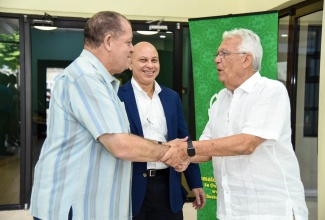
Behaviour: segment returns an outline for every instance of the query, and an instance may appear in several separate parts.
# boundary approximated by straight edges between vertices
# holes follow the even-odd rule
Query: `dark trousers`
[[[169,188],[169,174],[165,175],[151,177],[147,177],[147,187],[144,201],[141,209],[139,215],[133,217],[133,220],[183,220],[183,214],[182,210],[176,213],[173,213],[170,207]]]
[[[71,206],[68,216],[68,220],[72,220],[73,214],[72,208]],[[34,220],[41,220],[41,219],[34,217]]]

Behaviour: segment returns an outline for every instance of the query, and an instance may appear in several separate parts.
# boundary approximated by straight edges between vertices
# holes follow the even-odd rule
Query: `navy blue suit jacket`
[[[159,95],[164,111],[167,123],[168,137],[168,141],[177,138],[182,138],[189,136],[184,119],[182,105],[178,93],[166,87],[162,86]],[[139,114],[131,81],[130,81],[119,88],[118,95],[121,101],[124,102],[130,125],[130,129],[132,134],[138,135],[144,137]],[[132,206],[133,216],[138,215],[142,206],[146,190],[147,182],[146,176],[147,166],[147,162],[134,162],[133,165],[132,190]],[[181,173],[177,172],[174,168],[170,167],[170,176],[169,181],[170,193],[169,191],[170,199],[170,205],[173,212],[177,212],[181,210],[188,194],[184,187],[181,184]],[[202,183],[200,169],[197,164],[190,164],[184,173],[189,187],[190,189],[202,187]]]

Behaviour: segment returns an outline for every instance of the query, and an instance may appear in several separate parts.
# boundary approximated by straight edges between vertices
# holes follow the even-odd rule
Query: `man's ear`
[[[129,67],[129,70],[132,71],[133,69],[132,64],[132,60],[131,63]]]
[[[252,65],[253,59],[253,58],[252,54],[248,53],[249,54],[245,54],[245,56],[243,64],[243,68],[247,68]]]
[[[104,38],[104,42],[102,43],[104,43],[104,47],[109,51],[111,51],[111,48],[112,44],[111,46],[112,42],[112,35],[111,34],[107,34]]]

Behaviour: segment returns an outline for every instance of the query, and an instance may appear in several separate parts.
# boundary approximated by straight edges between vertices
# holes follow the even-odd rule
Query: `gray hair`
[[[261,45],[259,36],[252,31],[247,29],[241,29],[234,29],[230,31],[225,31],[223,34],[223,39],[237,37],[241,38],[242,40],[241,44],[238,47],[239,52],[244,52],[252,54],[253,58],[253,63],[252,63],[254,72],[255,71],[260,71],[261,67],[261,64],[263,53],[262,45]]]
[[[87,22],[84,29],[84,44],[93,48],[95,48],[99,47],[102,43],[104,39],[107,34],[110,34],[115,38],[119,37],[124,31],[121,23],[122,19],[124,19],[130,23],[125,16],[122,15],[116,12],[110,11],[103,11],[97,13],[90,18]]]

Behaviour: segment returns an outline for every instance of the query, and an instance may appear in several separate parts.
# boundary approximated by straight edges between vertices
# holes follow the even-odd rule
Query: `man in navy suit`
[[[130,68],[132,72],[132,79],[124,85],[119,88],[118,95],[125,106],[129,121],[131,133],[162,143],[179,138],[183,138],[189,136],[184,119],[181,102],[178,93],[168,88],[159,85],[155,80],[159,73],[160,67],[158,53],[155,47],[151,44],[147,42],[141,42],[134,46],[134,51]],[[145,220],[149,219],[160,220],[179,220],[183,219],[183,215],[182,208],[186,198],[187,192],[181,184],[181,173],[177,172],[174,168],[160,162],[134,162],[133,167],[132,190],[132,204],[133,220]],[[198,164],[190,164],[184,172],[188,184],[197,199],[193,202],[193,206],[196,210],[204,207],[206,200],[202,185],[200,170]]]

